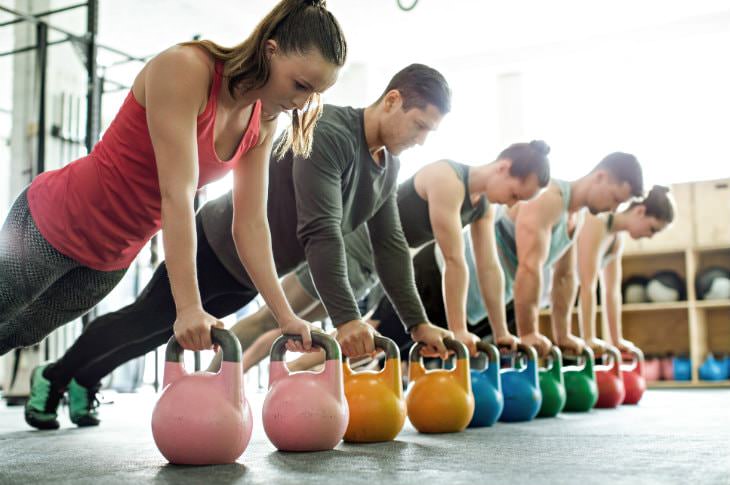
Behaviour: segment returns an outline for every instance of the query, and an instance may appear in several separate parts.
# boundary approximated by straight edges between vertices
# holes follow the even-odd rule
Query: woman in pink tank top
[[[211,348],[210,327],[223,324],[203,309],[198,289],[195,263],[196,239],[193,202],[196,190],[232,170],[234,175],[234,219],[232,228],[241,260],[268,305],[273,308],[284,333],[301,334],[304,344],[289,342],[291,351],[310,347],[309,325],[292,312],[275,274],[266,212],[267,174],[277,117],[282,111],[292,112],[292,125],[278,150],[292,149],[301,156],[308,156],[315,123],[320,111],[319,94],[333,85],[346,56],[346,42],[337,22],[321,0],[281,0],[243,43],[229,49],[208,41],[190,42],[169,48],[150,61],[137,76],[128,97],[101,140],[89,155],[62,168],[42,174],[17,198],[0,233],[0,355],[18,347],[35,344],[53,330],[87,312],[116,285],[143,246],[161,228],[170,282],[177,311],[173,332],[186,349],[199,350]]]

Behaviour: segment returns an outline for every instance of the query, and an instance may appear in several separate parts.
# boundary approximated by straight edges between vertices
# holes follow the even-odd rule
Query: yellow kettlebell
[[[471,387],[470,369],[467,349],[463,343],[450,339],[444,339],[444,345],[456,354],[456,363],[454,368],[449,370],[443,369],[425,370],[420,352],[423,344],[415,344],[411,349],[409,356],[409,388],[406,400],[409,419],[415,428],[422,433],[443,433],[463,431],[472,419],[475,405]]]
[[[344,440],[350,442],[380,442],[393,440],[401,430],[405,421],[406,409],[402,391],[399,349],[393,341],[378,334],[375,338],[375,347],[385,351],[386,357],[384,368],[379,371],[369,371],[353,372],[347,359],[343,362],[344,378],[344,390],[350,412],[349,421]]]

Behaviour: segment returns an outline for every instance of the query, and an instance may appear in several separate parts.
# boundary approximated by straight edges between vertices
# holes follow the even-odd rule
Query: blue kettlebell
[[[538,374],[537,353],[533,347],[523,344],[518,344],[517,361],[523,356],[528,360],[524,368],[518,369],[514,367],[501,371],[502,386],[504,401],[504,408],[499,420],[505,422],[529,421],[535,418],[540,408],[542,401],[542,396],[539,385]]]
[[[674,379],[677,381],[687,381],[691,380],[691,361],[689,357],[685,355],[686,356],[680,356],[674,357],[673,365],[673,369]]]
[[[486,361],[486,368],[477,371],[472,365],[471,372],[471,381],[475,404],[474,414],[468,426],[475,427],[491,426],[496,422],[502,412],[504,405],[499,372],[500,360],[500,353],[494,345],[481,341],[477,343],[477,348]]]
[[[709,353],[704,363],[699,367],[699,376],[701,380],[714,381],[722,380],[727,378],[724,367],[715,357],[713,353]]]

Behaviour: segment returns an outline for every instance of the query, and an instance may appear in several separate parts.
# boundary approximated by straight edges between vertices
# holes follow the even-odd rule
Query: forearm
[[[407,330],[417,325],[428,321],[421,301],[416,289],[412,263],[408,249],[404,247],[402,251],[389,251],[387,257],[379,256],[375,250],[375,265],[381,284],[393,305],[397,313]]]
[[[580,285],[579,316],[580,323],[581,337],[587,340],[596,338],[596,282],[588,281]]]
[[[539,270],[521,265],[519,265],[515,276],[514,293],[515,316],[519,335],[523,335],[537,332],[539,291],[542,285],[542,276]]]
[[[175,196],[163,197],[161,201],[161,214],[162,220],[163,242],[166,258],[166,263],[171,288],[177,312],[179,313],[189,308],[202,308],[202,304],[197,283],[196,260],[197,244],[194,219],[193,194],[183,193]]]
[[[495,339],[508,335],[509,331],[507,327],[504,300],[504,279],[501,266],[497,265],[489,265],[484,270],[479,272],[479,277],[480,289],[484,303],[489,315],[489,320],[493,335]]]
[[[552,304],[552,320],[553,334],[558,341],[571,334],[571,317],[572,303],[575,299],[576,285],[574,279],[570,276],[562,276],[555,279],[551,296]]]
[[[355,297],[349,283],[345,259],[346,258],[343,239],[339,227],[333,227],[323,230],[307,239],[305,243],[305,252],[311,275],[321,299],[334,326],[340,325],[361,318]]]
[[[467,330],[466,317],[466,298],[469,274],[466,265],[463,261],[451,261],[447,260],[445,266],[442,279],[443,294],[448,328],[454,332],[463,332]]]
[[[607,319],[611,341],[615,345],[623,338],[622,331],[622,326],[621,301],[620,290],[616,289],[606,291],[606,302],[604,302],[604,309]]]
[[[234,223],[233,235],[239,257],[251,279],[277,321],[281,323],[282,319],[293,317],[293,313],[280,285],[276,272],[271,246],[271,240],[268,223],[265,217],[260,217]]]

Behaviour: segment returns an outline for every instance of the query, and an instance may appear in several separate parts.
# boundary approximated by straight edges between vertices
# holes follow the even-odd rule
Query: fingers
[[[304,325],[304,327],[301,333],[302,340],[301,344],[304,351],[310,351],[312,346],[312,340],[311,333],[310,329],[308,325]]]
[[[445,345],[443,341],[443,339],[438,339],[431,343],[431,345],[439,356],[444,360],[448,358],[448,350]]]

